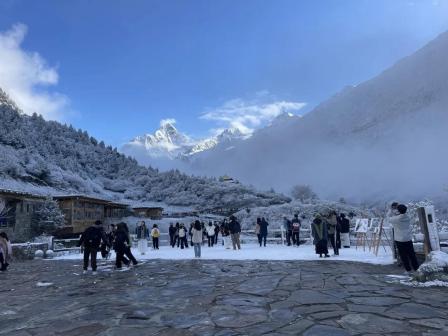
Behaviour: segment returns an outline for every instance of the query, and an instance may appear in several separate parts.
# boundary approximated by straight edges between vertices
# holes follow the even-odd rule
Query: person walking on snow
[[[138,241],[138,250],[142,256],[146,253],[148,242],[147,244],[147,240],[149,237],[149,231],[144,221],[141,221],[139,225],[137,226],[135,231]]]
[[[200,258],[201,256],[201,246],[203,239],[202,229],[201,224],[199,220],[195,220],[192,230],[192,239],[194,248],[195,258]]]
[[[334,251],[334,255],[339,255],[339,252],[337,239],[338,223],[337,216],[335,211],[330,211],[325,219],[327,223],[328,233],[328,239],[329,239]]]
[[[218,243],[218,237],[220,230],[218,223],[218,222],[215,221],[214,224],[214,228],[215,234],[214,238],[215,238],[214,244],[217,245]]]
[[[122,268],[122,262],[126,260],[124,256],[126,251],[130,245],[129,235],[128,234],[122,225],[117,225],[117,228],[115,232],[114,244],[113,247],[115,251],[116,255],[115,267],[119,270]],[[129,265],[129,260],[128,260],[126,264],[127,265]]]
[[[208,247],[213,247],[215,238],[215,229],[212,223],[213,222],[209,222],[207,227],[206,228],[208,243]]]
[[[286,240],[287,246],[291,246],[292,230],[292,224],[290,220],[285,216],[283,218],[283,228],[285,231],[286,236]]]
[[[341,243],[344,248],[350,248],[350,238],[349,234],[350,230],[350,222],[348,218],[346,218],[345,214],[341,212],[340,217],[340,229]]]
[[[255,226],[255,230],[254,230],[257,237],[258,242],[261,248],[262,243],[261,240],[260,230],[261,218],[257,218]]]
[[[407,208],[404,204],[399,204],[396,208],[399,214],[395,216],[390,217],[389,220],[393,227],[394,233],[394,238],[398,251],[400,257],[407,274],[411,271],[411,266],[414,271],[417,271],[419,266],[414,249],[412,239],[412,234],[411,219],[407,212]]]
[[[84,231],[79,241],[79,246],[83,246],[84,251],[83,266],[83,274],[87,274],[88,267],[89,263],[89,257],[91,262],[92,274],[96,276],[97,266],[97,253],[100,249],[101,242],[107,243],[108,241],[106,236],[102,227],[102,221],[97,220],[93,226],[91,226]]]
[[[179,228],[178,232],[180,243],[181,249],[188,248],[187,231],[183,223],[181,223]]]
[[[159,243],[160,231],[158,228],[157,224],[154,224],[152,229],[151,231],[151,235],[153,243],[153,248],[156,250],[160,249],[159,248]]]
[[[180,224],[177,222],[175,226],[175,230],[174,239],[173,248],[176,244],[179,249],[180,244],[180,239],[179,234]]]
[[[323,254],[324,254],[326,258],[330,257],[328,254],[328,246],[327,248],[328,240],[327,242],[328,236],[326,221],[325,223],[318,214],[313,221],[312,225],[312,229],[313,243],[315,246],[315,253],[318,254],[321,259]]]
[[[300,234],[301,222],[298,216],[298,214],[295,214],[293,219],[292,222],[292,237],[293,245],[301,246],[300,245]]]
[[[240,239],[241,227],[240,223],[237,221],[236,217],[232,215],[230,218],[230,221],[229,228],[231,236],[233,248],[235,250],[238,248],[239,251],[241,248]]]
[[[130,238],[129,229],[126,223],[125,222],[121,222],[117,225],[117,229],[118,228],[126,233],[128,237],[128,242],[129,242],[126,246],[124,253],[124,254],[132,263],[135,267],[138,263],[138,262],[132,253],[131,246],[131,242],[132,242]]]
[[[266,243],[268,232],[268,226],[269,224],[264,217],[262,217],[260,223],[260,248],[262,245],[262,241],[264,245],[264,247],[266,247]]]
[[[170,245],[171,246],[174,248],[175,242],[175,237],[176,229],[173,224],[174,223],[170,223],[169,229]]]
[[[228,224],[226,219],[224,219],[221,225],[220,229],[223,240],[223,244],[226,249],[230,249],[230,241],[229,237],[230,233],[229,228],[229,224]]]

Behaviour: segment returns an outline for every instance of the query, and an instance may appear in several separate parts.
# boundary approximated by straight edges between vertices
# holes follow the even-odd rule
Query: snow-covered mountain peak
[[[283,124],[289,122],[293,120],[302,117],[289,112],[283,112],[276,117],[270,122],[270,126]]]
[[[142,136],[138,136],[131,141],[128,145],[138,146],[142,146],[150,151],[154,151],[159,156],[165,152],[177,155],[179,150],[186,146],[190,146],[194,144],[194,141],[188,136],[178,131],[174,125],[176,121],[168,119],[166,120],[162,120],[160,124],[160,128],[155,131],[154,134],[146,134]]]
[[[236,128],[229,128],[224,130],[219,134],[217,136],[218,141],[229,140],[246,138],[249,136],[248,135],[242,132],[240,129]]]
[[[175,120],[171,119],[165,119],[160,122],[160,127],[152,134],[146,134],[142,136],[138,136],[123,146],[122,151],[127,154],[134,156],[139,159],[148,157],[153,158],[175,159],[180,158],[185,159],[197,154],[211,149],[222,143],[228,143],[236,139],[246,139],[250,137],[237,128],[233,128],[225,129],[216,135],[201,139],[194,139],[179,131],[175,126]]]

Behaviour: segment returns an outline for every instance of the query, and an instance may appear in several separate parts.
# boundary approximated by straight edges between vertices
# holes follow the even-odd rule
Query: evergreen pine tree
[[[52,234],[58,229],[63,227],[65,223],[65,219],[57,201],[52,199],[51,197],[47,197],[43,203],[35,213],[35,217],[33,221],[33,227],[32,227],[34,234],[39,235],[44,233],[47,234]]]

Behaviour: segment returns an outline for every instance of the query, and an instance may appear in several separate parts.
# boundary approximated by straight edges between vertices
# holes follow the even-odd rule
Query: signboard
[[[422,207],[418,208],[418,215],[421,228],[423,234],[425,238],[425,252],[428,253],[432,251],[436,251],[440,250],[440,243],[437,225],[435,217],[435,211],[433,206]]]
[[[356,221],[355,232],[358,233],[367,233],[367,232],[369,228],[369,219],[357,219]]]
[[[377,218],[371,218],[369,222],[369,226],[368,227],[369,231],[376,234],[380,233],[380,224],[382,220],[383,219]]]

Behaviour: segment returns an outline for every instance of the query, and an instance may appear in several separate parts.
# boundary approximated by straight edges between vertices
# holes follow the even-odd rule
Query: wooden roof
[[[122,203],[115,202],[104,199],[94,197],[85,195],[78,195],[74,194],[76,195],[59,195],[53,196],[54,199],[59,200],[76,200],[85,201],[93,203],[102,204],[107,206],[118,207],[126,208],[127,206],[126,204]]]
[[[39,199],[44,200],[46,196],[34,194],[27,192],[20,191],[7,189],[0,189],[0,196],[4,196],[12,198],[24,198]]]

